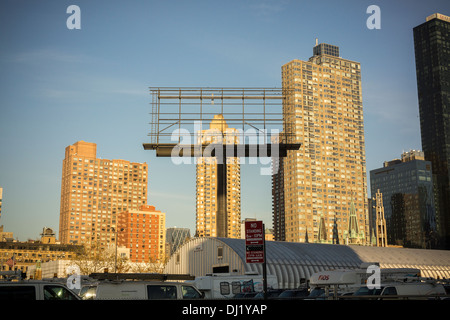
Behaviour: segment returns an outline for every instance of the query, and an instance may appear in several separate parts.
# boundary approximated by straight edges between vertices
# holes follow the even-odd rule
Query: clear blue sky
[[[98,0],[44,1],[1,0],[0,8],[0,186],[4,189],[1,223],[20,240],[38,237],[44,225],[58,231],[62,163],[65,147],[81,140],[97,143],[97,156],[108,159],[125,159],[149,164],[149,203],[166,213],[166,226],[189,227],[193,233],[195,229],[195,165],[175,165],[167,158],[157,158],[154,152],[143,150],[142,143],[148,142],[150,115],[149,86],[281,87],[281,66],[293,59],[307,60],[311,55],[315,40],[340,46],[341,57],[360,62],[362,66],[363,99],[366,147],[367,173],[410,149],[421,149],[412,28],[424,22],[426,17],[434,12],[450,15],[450,1],[293,1],[246,0],[234,1],[106,1]],[[267,226],[272,226],[270,177],[259,175],[259,165],[242,165],[242,218],[254,217],[263,219]],[[366,26],[367,6],[377,4],[381,10],[381,30],[369,30]],[[73,4],[81,8],[81,30],[70,30],[66,27],[67,7]]]

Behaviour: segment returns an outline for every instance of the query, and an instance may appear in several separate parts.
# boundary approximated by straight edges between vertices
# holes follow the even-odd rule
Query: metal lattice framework
[[[150,92],[152,96],[152,116],[150,136],[150,143],[144,143],[144,150],[157,150],[157,156],[169,156],[172,149],[184,141],[183,138],[195,135],[195,130],[208,124],[218,114],[222,115],[228,127],[237,129],[244,133],[246,138],[256,141],[250,137],[255,134],[259,139],[257,144],[264,144],[268,146],[272,143],[276,143],[280,150],[281,156],[285,156],[286,150],[298,150],[300,144],[294,143],[294,135],[293,126],[285,122],[287,118],[283,111],[283,107],[287,102],[287,94],[286,89],[274,88],[201,88],[185,87],[181,88],[169,87],[151,87]],[[252,143],[244,141],[239,142],[248,150]],[[247,151],[244,156],[249,156]]]

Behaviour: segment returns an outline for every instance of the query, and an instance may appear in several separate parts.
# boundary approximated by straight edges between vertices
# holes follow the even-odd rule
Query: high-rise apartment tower
[[[2,200],[3,188],[0,187],[0,217],[1,219],[2,204]]]
[[[146,163],[135,163],[124,160],[111,160],[96,158],[96,144],[82,141],[78,141],[74,144],[66,147],[63,163],[61,193],[59,239],[62,243],[79,244],[90,244],[99,247],[103,247],[116,244],[117,217],[120,212],[130,210],[138,210],[140,206],[147,203],[147,182],[148,168]]]
[[[215,157],[201,157],[197,159],[196,172],[196,234],[200,237],[217,237],[240,238],[241,203],[240,202],[240,165],[239,158],[235,157],[230,157],[218,159]],[[199,144],[223,143],[224,144],[235,144],[239,143],[239,131],[233,128],[229,128],[222,115],[215,115],[210,124],[210,129],[202,130],[199,134]],[[226,170],[226,174],[220,175],[219,170]],[[224,201],[223,205],[219,206],[219,201]],[[220,207],[227,208],[221,212]],[[226,179],[226,184],[221,178]]]
[[[283,107],[286,122],[295,125],[296,142],[303,144],[299,151],[289,151],[284,161],[284,184],[285,240],[293,242],[323,242],[344,244],[351,239],[351,243],[364,243],[368,240],[367,219],[367,192],[361,80],[361,70],[360,63],[341,58],[339,54],[339,47],[327,44],[317,44],[313,49],[313,55],[308,61],[294,60],[282,66],[282,86],[288,93],[287,100]],[[352,230],[356,225],[359,230]]]

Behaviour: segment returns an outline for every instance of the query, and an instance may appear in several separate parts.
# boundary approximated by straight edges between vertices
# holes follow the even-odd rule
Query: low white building
[[[54,261],[50,261],[41,263],[42,278],[54,278],[55,276],[58,278],[62,278],[66,277],[67,273],[67,267],[73,263],[69,260],[56,260]],[[33,265],[28,267],[27,272],[27,279],[34,278],[37,265]]]
[[[71,274],[76,274],[79,272],[79,268],[77,268],[76,264],[69,260],[57,260],[41,263],[40,267],[41,269],[41,278],[65,278]],[[163,263],[137,263],[128,261],[125,266],[121,266],[128,271],[124,271],[130,273],[150,272],[161,273],[164,267]],[[37,265],[33,265],[28,267],[26,275],[27,279],[35,278],[35,272],[37,268]],[[109,268],[109,272],[114,272],[114,268]],[[84,275],[88,277],[88,274]]]
[[[267,274],[277,275],[279,288],[296,288],[303,282],[308,281],[311,275],[319,271],[338,269],[352,269],[359,268],[362,263],[378,263],[381,268],[415,268],[420,270],[422,277],[431,277],[437,279],[450,279],[450,251],[401,248],[393,247],[377,247],[354,245],[341,245],[310,243],[294,243],[288,242],[266,241]],[[213,273],[229,273],[244,274],[248,272],[256,272],[262,275],[262,264],[246,264],[245,239],[217,238],[193,238],[178,249],[172,256],[164,269],[164,273],[171,274],[189,274],[195,276],[203,276]]]

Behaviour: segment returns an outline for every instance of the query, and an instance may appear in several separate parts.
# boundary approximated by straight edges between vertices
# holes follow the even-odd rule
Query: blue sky
[[[367,173],[410,149],[421,149],[412,28],[424,22],[426,17],[435,12],[450,15],[450,1],[271,1],[267,0],[215,1],[92,1],[76,0],[42,1],[2,0],[0,4],[0,185],[4,189],[1,224],[21,240],[38,237],[44,226],[58,230],[62,163],[65,147],[81,140],[97,143],[97,156],[108,159],[125,159],[149,164],[149,203],[166,213],[166,226],[189,227],[193,234],[195,227],[195,165],[175,165],[167,158],[157,158],[154,152],[143,150],[142,143],[148,142],[151,103],[148,87],[172,86],[219,87],[281,87],[281,66],[293,59],[308,60],[316,39],[339,46],[341,57],[361,62],[366,146]],[[263,219],[266,225],[271,226],[271,190],[270,177],[259,175],[259,165],[246,164],[241,168],[242,202],[242,218],[253,217]],[[377,4],[381,10],[381,30],[369,30],[366,26],[367,6]],[[66,25],[68,5],[78,5],[81,10],[81,30],[69,30]]]

